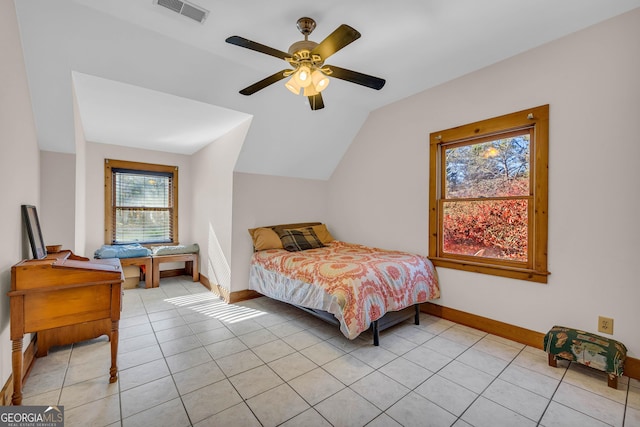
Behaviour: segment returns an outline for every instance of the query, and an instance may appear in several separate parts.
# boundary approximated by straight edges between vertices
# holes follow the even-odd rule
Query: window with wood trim
[[[436,266],[546,283],[548,274],[547,268],[548,138],[549,105],[534,108],[430,134],[430,223],[429,257]]]
[[[117,160],[105,159],[105,242],[110,245],[136,243],[149,245],[158,244],[178,244],[178,167]]]

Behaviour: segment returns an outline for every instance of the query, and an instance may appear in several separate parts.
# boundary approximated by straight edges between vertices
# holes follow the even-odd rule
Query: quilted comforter
[[[295,252],[289,252],[283,249],[273,249],[253,253],[250,270],[250,288],[269,297],[300,306],[327,311],[339,320],[341,332],[351,340],[370,327],[371,323],[390,311],[397,311],[417,303],[439,298],[440,292],[435,269],[427,258],[406,252],[386,250],[338,241],[333,241],[325,247]]]

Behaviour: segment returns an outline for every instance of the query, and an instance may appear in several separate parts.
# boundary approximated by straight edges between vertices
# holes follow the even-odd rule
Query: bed
[[[413,316],[415,324],[419,324],[419,304],[440,297],[440,291],[434,267],[427,258],[406,252],[387,250],[334,240],[323,223],[301,223],[265,227],[249,230],[253,239],[255,251],[251,258],[249,284],[251,289],[271,298],[291,304],[340,327],[340,331],[349,339],[354,339],[366,330],[372,329],[374,345],[379,345],[379,332]]]

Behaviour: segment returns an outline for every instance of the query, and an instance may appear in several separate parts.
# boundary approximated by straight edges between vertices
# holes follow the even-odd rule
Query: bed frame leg
[[[373,338],[373,342],[374,346],[379,346],[379,334],[378,321],[376,320],[372,322]]]
[[[420,307],[419,303],[414,305],[415,309],[415,315],[414,319],[415,325],[419,325],[420,323]]]

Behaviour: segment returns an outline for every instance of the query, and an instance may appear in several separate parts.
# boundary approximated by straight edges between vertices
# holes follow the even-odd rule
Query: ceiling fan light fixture
[[[285,83],[285,87],[295,95],[299,95],[300,93],[301,88],[296,81],[294,77],[292,77]]]
[[[310,85],[306,87],[305,87],[303,92],[303,96],[308,97],[317,95],[319,93],[314,86],[315,85]]]
[[[305,65],[300,65],[294,74],[293,77],[298,85],[303,88],[307,87],[312,83],[311,76],[311,71],[309,66]]]
[[[319,92],[323,91],[328,86],[330,82],[329,78],[325,75],[318,69],[316,69],[312,74],[311,76],[314,88]]]

